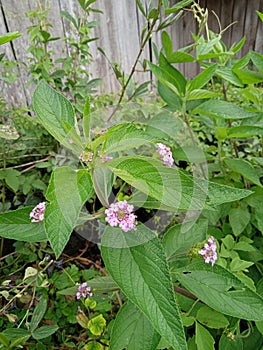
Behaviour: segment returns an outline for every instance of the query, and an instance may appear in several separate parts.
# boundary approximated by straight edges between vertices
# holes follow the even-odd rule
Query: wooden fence
[[[145,24],[144,20],[136,6],[136,0],[96,0],[95,7],[101,10],[104,14],[93,14],[91,20],[98,20],[101,24],[94,29],[94,36],[100,39],[90,44],[90,49],[94,59],[93,63],[87,67],[93,78],[103,78],[102,92],[113,92],[118,91],[120,87],[106,59],[97,48],[103,48],[110,60],[121,64],[121,68],[127,75],[130,71],[140,47],[140,33]],[[247,39],[240,55],[244,54],[251,49],[263,53],[263,24],[256,15],[256,10],[263,12],[263,0],[199,0],[200,6],[208,9],[208,22],[211,29],[217,33],[221,30],[216,15],[220,20],[222,29],[235,22],[229,29],[224,32],[223,39],[228,48],[233,42],[237,42],[245,35]],[[0,52],[5,52],[7,58],[13,61],[26,62],[28,55],[26,51],[29,45],[27,29],[31,24],[25,13],[36,8],[38,1],[46,4],[47,0],[0,0],[1,7],[0,16],[0,35],[17,30],[23,33],[21,37],[1,47]],[[62,38],[70,35],[71,31],[69,22],[60,16],[60,11],[64,10],[74,15],[79,14],[80,10],[77,0],[49,0],[50,9],[48,17],[53,26],[51,30],[53,36]],[[18,64],[19,79],[12,86],[1,83],[0,87],[4,96],[9,98],[10,103],[14,105],[26,106],[30,103],[33,89],[27,86],[28,76],[27,70],[23,68],[23,64]],[[167,30],[171,36],[173,43],[173,51],[192,43],[191,33],[197,33],[197,24],[191,11],[185,11],[182,17],[170,27]],[[55,58],[64,57],[70,54],[64,40],[59,40],[50,45],[55,52]],[[199,71],[195,63],[179,66],[183,73],[188,77],[192,77]],[[149,80],[150,74],[137,71],[135,77],[138,82]],[[148,45],[144,50],[142,58],[153,59],[151,50]],[[160,33],[153,35],[152,39],[160,49],[161,45]],[[147,7],[148,0],[140,0]],[[179,1],[171,1],[172,5]]]

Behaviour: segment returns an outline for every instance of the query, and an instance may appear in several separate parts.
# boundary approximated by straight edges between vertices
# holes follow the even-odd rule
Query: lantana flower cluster
[[[121,201],[114,203],[111,204],[108,209],[105,210],[106,218],[105,217],[106,222],[108,222],[110,226],[114,227],[118,226],[125,232],[127,232],[131,230],[136,230],[137,221],[136,220],[137,216],[133,213],[134,209],[133,205],[128,204],[126,200],[122,201]]]
[[[92,162],[93,158],[93,152],[89,151],[82,151],[82,152],[79,157],[80,160],[86,163],[91,162]],[[101,161],[105,163],[113,159],[113,157],[104,155],[99,151],[98,154],[99,158],[100,156]]]
[[[78,299],[79,300],[82,296],[82,298],[86,298],[87,296],[92,297],[93,295],[92,290],[91,292],[91,287],[87,285],[87,282],[85,282],[81,284],[78,288],[78,290],[76,294],[76,299]]]
[[[44,219],[44,215],[46,207],[46,202],[41,202],[32,210],[30,214],[31,222],[42,222]]]
[[[174,161],[170,147],[167,146],[161,143],[157,143],[158,148],[157,151],[159,154],[162,160],[164,166],[165,165],[169,167],[172,167],[174,165]]]
[[[202,249],[197,252],[204,257],[205,263],[211,263],[211,264],[213,267],[217,259],[216,244],[215,240],[213,236],[211,236],[207,241]]]
[[[79,159],[83,161],[84,162],[91,162],[93,159],[93,153],[89,151],[82,151],[81,155],[80,153]]]

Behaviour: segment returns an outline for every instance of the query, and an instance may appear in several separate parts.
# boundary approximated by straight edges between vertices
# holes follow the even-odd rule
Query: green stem
[[[126,90],[135,72],[136,67],[142,54],[147,43],[151,37],[152,34],[157,21],[159,19],[159,15],[158,17],[153,19],[152,22],[149,27],[147,34],[141,44],[140,49],[133,65],[130,73],[126,82],[122,87],[120,96],[116,106],[113,111],[109,117],[107,121],[111,121],[110,120],[117,111],[123,99]],[[158,7],[157,9],[159,14],[161,8],[162,0],[159,0],[158,3]]]

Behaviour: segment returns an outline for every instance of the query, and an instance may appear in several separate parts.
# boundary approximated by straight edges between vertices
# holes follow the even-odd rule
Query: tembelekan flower
[[[167,146],[161,143],[157,143],[158,148],[157,151],[161,157],[164,166],[165,165],[169,167],[172,167],[174,163],[174,161],[170,147]]]
[[[106,217],[105,219],[109,224],[109,225],[113,227],[118,226],[125,232],[127,232],[131,230],[136,230],[137,221],[136,220],[137,216],[133,213],[134,209],[133,205],[128,204],[126,200],[122,201],[121,201],[114,203],[111,204],[108,209],[105,210]]]
[[[215,240],[213,236],[211,236],[207,241],[202,249],[197,252],[204,257],[205,263],[211,263],[212,267],[214,265],[217,259],[216,244]]]
[[[91,287],[88,286],[86,282],[82,283],[78,288],[78,292],[76,294],[76,299],[78,299],[78,301],[81,297],[86,298],[88,296],[92,297],[93,295],[93,293],[91,291]]]
[[[46,207],[46,202],[41,202],[32,210],[30,214],[31,222],[42,222],[44,219],[44,215]]]
[[[82,151],[81,155],[80,153],[79,159],[83,161],[84,162],[91,162],[93,159],[93,153],[88,151]]]

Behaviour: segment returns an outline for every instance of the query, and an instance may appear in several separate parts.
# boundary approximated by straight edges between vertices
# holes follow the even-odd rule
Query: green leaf
[[[0,343],[4,345],[8,350],[9,347],[9,340],[7,336],[6,336],[2,333],[0,333]]]
[[[140,0],[136,0],[137,5],[139,8],[144,17],[146,17],[146,13],[144,8]]]
[[[101,249],[103,260],[107,269],[115,281],[131,301],[144,313],[158,333],[167,340],[170,345],[179,350],[187,350],[182,323],[176,303],[168,267],[162,246],[155,234],[143,225],[139,225],[136,231],[131,231],[127,234],[120,229],[107,226],[102,238]]]
[[[4,35],[0,36],[0,45],[2,45],[19,37],[22,35],[20,32],[16,31],[15,32],[11,32],[7,33]]]
[[[180,1],[173,6],[173,7],[165,9],[165,12],[166,14],[173,13],[189,5],[194,1],[192,0],[183,0],[181,1]]]
[[[17,192],[18,189],[20,184],[19,177],[21,174],[20,172],[14,169],[1,169],[0,172],[0,179],[5,179],[5,181],[7,185],[12,191]]]
[[[167,104],[173,110],[181,110],[182,106],[182,101],[180,97],[174,92],[173,92],[168,88],[165,85],[161,84],[158,80],[158,92],[161,97]]]
[[[201,89],[203,87],[210,81],[214,74],[218,65],[214,64],[205,69],[192,80],[188,82],[187,83],[187,89],[189,92],[193,91],[197,89]]]
[[[33,107],[38,117],[38,119],[47,131],[57,140],[66,147],[70,149],[76,153],[76,154],[80,154],[81,148],[77,145],[73,143],[72,144],[71,133],[75,135],[78,139],[78,143],[81,143],[81,140],[77,132],[76,125],[77,124],[75,114],[73,108],[71,104],[63,95],[52,88],[51,88],[43,79],[37,86],[32,99]]]
[[[233,274],[222,267],[218,265],[211,266],[204,263],[198,262],[176,270],[174,273],[183,286],[186,288],[198,298],[212,308],[219,312],[235,317],[247,320],[259,321],[263,320],[263,299],[261,296],[250,289]]]
[[[259,174],[257,170],[247,161],[243,159],[225,159],[224,161],[227,166],[228,167],[233,171],[243,176],[248,180],[254,184],[255,184],[261,187],[262,186],[259,178]]]
[[[230,338],[232,337],[227,337],[227,336],[223,334],[220,339],[219,344],[219,350],[243,350],[243,344],[242,339],[236,337],[233,339]]]
[[[216,118],[229,119],[236,119],[251,118],[255,116],[255,113],[253,113],[235,105],[235,104],[226,101],[216,100],[210,100],[203,103],[196,108],[192,111],[192,114],[201,114],[212,117]]]
[[[86,143],[87,142],[89,142],[90,138],[90,117],[91,119],[90,112],[90,98],[89,95],[86,99],[84,106],[83,117],[83,130]]]
[[[93,189],[90,175],[87,170],[80,170],[76,171],[68,167],[61,167],[55,169],[52,174],[46,195],[47,200],[51,202],[46,206],[45,217],[45,227],[47,234],[47,236],[55,253],[56,257],[60,255],[69,239],[71,233],[77,222],[82,206],[93,194]]]
[[[118,313],[113,326],[112,330],[109,350],[121,350],[125,348],[127,350],[155,350],[160,340],[160,336],[155,330],[152,325],[142,312],[134,305],[128,301],[121,308]]]
[[[33,332],[37,327],[43,318],[47,308],[47,300],[43,297],[42,297],[35,308],[31,319],[30,326],[30,331]]]
[[[256,12],[263,23],[263,13],[258,11],[256,11]]]
[[[208,330],[202,326],[197,322],[196,323],[196,336],[195,340],[197,347],[198,350],[214,350],[214,343],[215,343],[214,339]]]
[[[140,127],[130,123],[122,123],[111,128],[106,131],[101,139],[101,140],[105,140],[102,149],[103,154],[109,154],[115,152],[120,152],[131,148],[135,148],[153,141],[155,138],[144,132]],[[97,146],[97,139],[92,143],[92,147]]]
[[[160,54],[159,61],[160,66],[157,66],[150,62],[148,62],[149,66],[153,73],[159,81],[173,92],[179,95],[181,94],[183,95],[185,91],[186,81],[185,77],[181,74],[179,70],[178,70],[170,64],[162,54]]]
[[[234,85],[239,87],[243,87],[243,83],[242,82],[234,72],[233,72],[231,68],[225,67],[221,67],[216,69],[216,75],[222,79],[223,79],[229,82]]]
[[[112,278],[111,276],[104,276],[102,277],[94,278],[88,281],[88,285],[96,292],[103,293],[108,292],[115,291],[119,289],[119,287],[116,283]]]
[[[181,51],[177,51],[172,53],[168,56],[167,55],[167,59],[169,63],[178,63],[193,62],[195,60],[193,56],[187,53]]]
[[[187,252],[191,246],[205,240],[208,226],[208,220],[199,220],[198,222],[191,225],[187,231],[187,224],[179,224],[175,225],[168,229],[163,238],[163,244],[167,258],[169,258],[174,255],[181,254]]]
[[[192,91],[188,93],[187,94],[187,101],[189,101],[201,99],[205,99],[217,97],[220,94],[209,90],[201,89],[197,89]]]
[[[254,51],[250,51],[249,54],[250,52],[250,58],[251,60],[258,70],[262,72],[263,70],[263,55],[258,52]]]
[[[204,325],[210,328],[224,328],[228,326],[229,322],[227,318],[221,313],[210,308],[211,307],[206,306],[202,306],[197,312],[196,317],[197,320]]]
[[[263,81],[263,75],[262,73],[246,69],[234,69],[234,72],[238,77],[243,84],[255,84],[259,83]]]
[[[61,16],[62,16],[67,19],[74,25],[75,29],[79,30],[78,29],[78,25],[75,19],[71,14],[66,11],[62,11],[64,10],[60,11]]]
[[[246,138],[250,136],[252,136],[263,135],[263,127],[246,125],[238,126],[230,128],[227,131],[227,137],[230,138]]]
[[[59,328],[58,326],[50,326],[44,325],[46,326],[41,326],[41,327],[37,329],[32,332],[32,335],[34,339],[38,340],[46,338],[51,335],[55,333]]]
[[[172,210],[194,210],[203,209],[206,204],[215,206],[224,203],[240,199],[249,195],[251,191],[242,190],[227,186],[221,185],[187,175],[175,167],[171,168],[163,166],[161,161],[145,157],[123,157],[110,161],[104,165],[108,167],[118,176],[131,185],[149,196],[157,200],[163,205],[168,207]]]
[[[46,235],[43,223],[32,223],[29,216],[33,208],[32,206],[4,213],[0,213],[0,236],[5,238],[14,239],[19,241],[34,242],[38,242],[47,241],[47,235]]]
[[[100,167],[102,168],[95,168],[92,174],[92,178],[95,192],[103,206],[108,207],[109,205],[108,199],[111,193],[114,180],[114,176],[110,169],[109,169],[105,167]]]
[[[246,227],[250,221],[250,215],[249,210],[241,207],[236,207],[238,208],[231,208],[230,212],[229,213],[229,221],[232,229],[235,236],[237,236],[244,231]]]
[[[106,348],[99,343],[95,341],[91,341],[86,344],[84,349],[87,350],[103,350]]]
[[[103,329],[106,325],[106,321],[103,316],[102,314],[99,315],[94,317],[90,320],[89,320],[88,324],[88,328],[92,333],[93,334],[99,336],[103,331]]]

